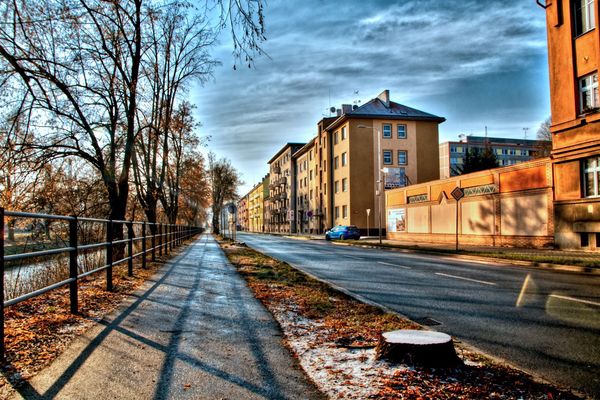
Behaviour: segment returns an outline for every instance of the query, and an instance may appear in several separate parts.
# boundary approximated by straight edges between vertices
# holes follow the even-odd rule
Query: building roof
[[[316,141],[317,137],[315,137],[312,139],[301,148],[294,153],[292,155],[293,158],[296,158],[304,154],[313,146],[315,141]]]
[[[333,129],[348,118],[378,118],[407,120],[426,121],[436,122],[440,123],[445,121],[445,118],[441,117],[415,109],[389,100],[389,106],[378,97],[373,99],[359,107],[351,111],[345,113],[339,117],[330,125],[326,129]]]
[[[303,143],[287,142],[268,162],[268,164],[270,164],[282,154],[287,148],[291,147],[292,149],[292,153],[296,152],[295,151],[294,149],[298,149],[304,146],[307,143]]]

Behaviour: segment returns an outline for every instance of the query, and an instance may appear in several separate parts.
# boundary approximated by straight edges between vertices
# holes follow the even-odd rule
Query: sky
[[[202,126],[198,134],[211,137],[207,149],[231,160],[245,183],[238,191],[242,196],[268,172],[267,162],[286,142],[306,142],[316,135],[317,122],[329,113],[330,106],[341,108],[341,104],[363,104],[389,88],[391,100],[447,119],[440,126],[440,142],[457,139],[459,134],[483,135],[486,125],[489,136],[521,138],[534,138],[539,125],[550,113],[545,13],[533,0],[419,0],[383,1],[269,0],[265,15],[267,41],[262,46],[266,54],[256,58],[253,68],[233,68],[232,47],[226,31],[212,54],[223,64],[215,69],[213,80],[191,89],[191,100],[197,105],[196,116]]]

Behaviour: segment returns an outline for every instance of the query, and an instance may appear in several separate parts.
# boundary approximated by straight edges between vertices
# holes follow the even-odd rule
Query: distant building
[[[440,173],[440,179],[444,179],[454,176],[459,175],[458,170],[463,165],[467,153],[472,149],[477,149],[481,152],[486,147],[486,143],[490,146],[498,161],[498,166],[509,166],[533,159],[538,157],[539,153],[543,153],[543,149],[548,147],[550,142],[546,142],[535,140],[504,138],[473,136],[466,136],[465,140],[444,142],[439,145]]]
[[[238,200],[237,205],[237,222],[240,230],[244,231],[248,231],[249,227],[249,217],[248,208],[249,194],[243,196]]]
[[[552,150],[553,170],[555,189],[555,241],[560,246],[600,251],[600,100],[598,80],[598,71],[600,63],[600,30],[598,24],[600,20],[598,0],[571,0],[567,1],[547,1],[543,4],[546,10],[552,123],[551,128],[553,146]]]
[[[296,219],[296,232],[301,233],[319,233],[319,219],[316,215],[318,190],[317,177],[317,157],[318,147],[316,137],[308,143],[294,154],[294,158],[296,175]]]

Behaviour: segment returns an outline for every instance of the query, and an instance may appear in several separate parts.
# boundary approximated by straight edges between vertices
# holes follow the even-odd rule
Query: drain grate
[[[441,325],[442,323],[429,317],[425,317],[423,318],[415,319],[414,321],[421,325],[430,326],[434,326]]]

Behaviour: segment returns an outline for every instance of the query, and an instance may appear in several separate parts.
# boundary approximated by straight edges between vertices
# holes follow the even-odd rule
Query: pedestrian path
[[[39,399],[319,399],[323,396],[306,378],[295,360],[283,345],[279,329],[272,317],[256,299],[210,235],[204,235],[162,268],[129,302],[73,343],[55,362],[19,389],[16,398]]]

